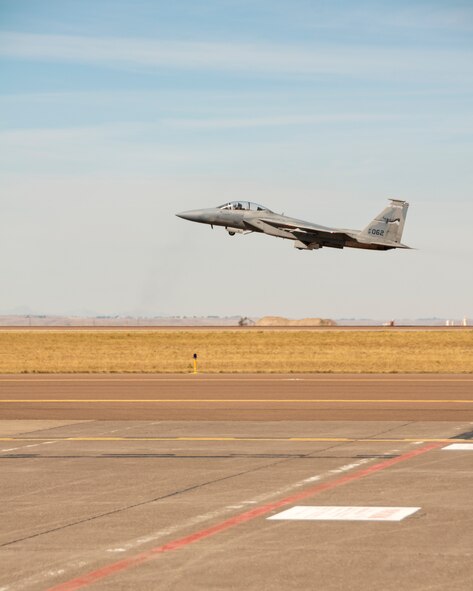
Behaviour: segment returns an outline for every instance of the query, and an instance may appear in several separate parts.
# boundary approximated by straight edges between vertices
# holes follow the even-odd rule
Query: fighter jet
[[[182,212],[175,215],[183,219],[225,228],[230,236],[257,232],[294,241],[294,247],[300,250],[313,250],[325,247],[341,249],[345,247],[376,250],[389,250],[397,248],[408,249],[409,247],[400,242],[409,205],[406,201],[391,199],[389,205],[362,230],[352,230],[326,227],[275,213],[264,206],[249,201],[233,201],[217,207]]]

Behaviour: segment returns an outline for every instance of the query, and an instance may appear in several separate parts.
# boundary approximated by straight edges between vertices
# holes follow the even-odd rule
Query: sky
[[[45,314],[220,315],[352,318],[473,318],[473,164],[473,5],[472,1],[231,0],[0,0],[0,312]],[[174,213],[240,199],[261,202],[272,210],[323,225],[360,229],[382,210],[390,196],[411,203],[402,241],[416,250],[380,252],[326,249],[305,252],[294,249],[291,242],[257,234],[229,237],[225,231],[178,219]]]

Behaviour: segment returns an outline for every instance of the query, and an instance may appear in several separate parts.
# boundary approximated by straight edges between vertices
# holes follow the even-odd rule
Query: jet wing
[[[249,229],[257,231],[267,233],[265,234],[281,237],[288,237],[291,233],[283,226],[277,225],[273,223],[269,223],[268,220],[264,220],[259,218],[255,218],[250,220],[246,219],[244,221],[244,225]]]
[[[267,234],[282,237],[294,237],[299,240],[310,242],[314,242],[318,239],[325,239],[338,241],[353,238],[349,234],[333,229],[301,222],[297,220],[291,221],[266,218],[255,218],[250,220],[245,220],[245,225],[254,229],[258,230]]]

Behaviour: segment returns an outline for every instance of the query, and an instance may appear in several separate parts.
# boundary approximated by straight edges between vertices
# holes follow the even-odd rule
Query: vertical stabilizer
[[[390,242],[400,243],[403,231],[409,205],[406,201],[391,199],[389,205],[361,232],[360,237],[374,241],[381,242],[385,241]]]

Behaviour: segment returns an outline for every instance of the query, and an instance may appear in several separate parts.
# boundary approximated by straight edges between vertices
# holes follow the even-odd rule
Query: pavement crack
[[[220,478],[211,480],[184,488],[164,495],[122,507],[106,512],[69,523],[53,528],[39,532],[0,544],[0,548],[5,547],[24,541],[36,538],[41,536],[60,531],[78,525],[94,521],[101,518],[117,514],[132,509],[170,498],[196,490],[214,484],[228,480],[254,472],[265,469],[290,460],[299,458],[284,458],[282,460],[233,474]]]
[[[409,421],[400,425],[396,425],[377,433],[370,437],[365,438],[367,439],[372,439],[374,440],[381,435],[386,435],[386,434],[408,426],[414,423],[413,421]]]

